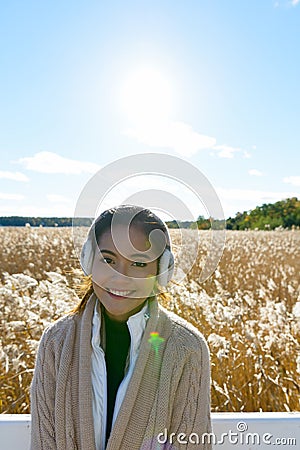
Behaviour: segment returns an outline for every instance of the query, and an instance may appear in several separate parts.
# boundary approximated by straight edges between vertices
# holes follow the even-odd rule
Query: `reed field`
[[[201,252],[184,282],[170,285],[171,300],[163,305],[195,325],[206,337],[211,352],[212,396],[212,411],[300,411],[300,231],[282,231],[226,231],[226,244],[222,258],[215,272],[207,281],[199,284],[199,275],[210,241],[210,231],[200,231]],[[72,230],[68,228],[27,228],[1,227],[0,232],[0,259],[1,263],[0,296],[0,382],[1,390],[0,413],[30,413],[29,389],[33,373],[36,352],[41,333],[46,326],[73,308],[78,301],[75,289],[81,278],[79,263],[73,247]],[[187,237],[188,244],[181,256],[183,265],[189,263],[195,241],[195,231],[183,230]],[[180,230],[170,230],[174,243],[178,242]]]

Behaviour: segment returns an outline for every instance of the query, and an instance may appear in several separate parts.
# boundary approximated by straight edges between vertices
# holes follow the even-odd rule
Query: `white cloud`
[[[93,173],[97,172],[100,168],[100,166],[94,163],[83,161],[66,158],[59,155],[53,152],[42,151],[37,153],[32,157],[25,157],[18,160],[15,162],[22,164],[26,169],[42,173],[53,173],[74,174],[89,173]]]
[[[164,220],[182,219],[183,220],[194,220],[200,215],[206,215],[207,213],[202,203],[193,190],[178,180],[163,176],[149,174],[128,178],[112,188],[98,206],[97,214],[102,211],[118,204],[127,203],[132,203],[144,206],[154,210],[160,209],[164,215]]]
[[[161,147],[173,149],[182,156],[191,156],[200,150],[211,148],[215,145],[216,139],[212,137],[201,134],[193,130],[191,126],[182,122],[173,122],[169,121],[159,122],[152,121],[148,123],[144,122],[140,123],[133,128],[128,129],[124,132],[128,136],[135,139],[139,142],[154,147]]]
[[[300,2],[300,0],[284,0],[278,1],[278,0],[274,2],[274,8],[278,8],[280,7],[284,8],[291,7],[296,7]]]
[[[58,194],[49,194],[46,196],[49,202],[54,203],[65,203],[70,201],[71,200],[66,197]]]
[[[262,176],[263,174],[262,172],[256,169],[251,169],[248,171],[249,175],[254,176]]]
[[[300,176],[291,176],[283,178],[283,182],[291,184],[294,186],[295,186],[299,187],[300,185]]]
[[[252,155],[247,151],[245,149],[243,152],[243,157],[248,159],[251,158]]]
[[[184,157],[189,157],[204,149],[211,149],[210,156],[216,155],[221,158],[233,158],[235,153],[242,152],[245,158],[250,158],[251,156],[249,152],[227,145],[216,145],[216,138],[199,133],[193,129],[190,125],[183,122],[175,122],[164,120],[154,120],[147,121],[143,120],[137,121],[133,127],[124,131],[125,135],[136,140],[140,143],[153,147],[164,148],[168,148],[173,150]]]
[[[1,171],[0,172],[0,178],[4,179],[8,179],[16,181],[27,182],[29,181],[29,178],[24,174],[20,172]]]
[[[20,194],[16,194],[2,193],[0,191],[0,199],[3,200],[8,200],[19,201],[24,199],[24,196]]]
[[[217,155],[221,158],[233,158],[234,154],[234,153],[242,151],[241,150],[240,148],[236,148],[226,145],[216,145],[212,148],[215,150],[217,150]]]

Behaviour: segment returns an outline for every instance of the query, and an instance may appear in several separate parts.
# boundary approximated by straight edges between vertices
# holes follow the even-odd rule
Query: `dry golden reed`
[[[164,305],[192,323],[204,334],[210,347],[212,372],[212,411],[300,411],[300,231],[248,231],[242,232],[228,231],[226,235],[226,245],[223,256],[214,274],[205,283],[199,283],[199,275],[203,266],[210,240],[210,231],[202,231],[200,235],[201,248],[197,259],[183,284],[171,284],[172,302]],[[37,345],[43,329],[50,323],[74,307],[78,300],[75,291],[75,285],[80,279],[79,263],[73,248],[70,228],[0,228],[0,256],[2,271],[0,283],[0,325],[1,329],[0,356],[1,413],[30,413],[29,388],[32,377]],[[183,266],[189,267],[192,249],[195,244],[195,231],[185,230],[187,246],[180,256]],[[172,231],[175,248],[180,239],[180,231]]]

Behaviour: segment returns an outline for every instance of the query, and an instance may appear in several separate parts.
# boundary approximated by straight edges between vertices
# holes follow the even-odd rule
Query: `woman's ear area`
[[[165,287],[171,279],[173,274],[174,268],[174,257],[172,252],[167,248],[166,248],[160,258],[159,261],[157,280],[158,284],[163,287]]]
[[[91,275],[92,271],[93,264],[94,258],[94,250],[92,242],[90,238],[88,238],[84,243],[84,244],[81,251],[80,260],[81,267],[85,275],[87,276]]]

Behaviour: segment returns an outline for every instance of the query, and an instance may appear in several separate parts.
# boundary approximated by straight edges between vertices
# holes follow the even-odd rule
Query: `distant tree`
[[[295,196],[272,204],[264,204],[249,211],[238,212],[234,218],[230,217],[226,222],[226,228],[236,230],[255,229],[268,230],[272,230],[279,227],[287,228],[298,227],[300,226],[300,202]]]

